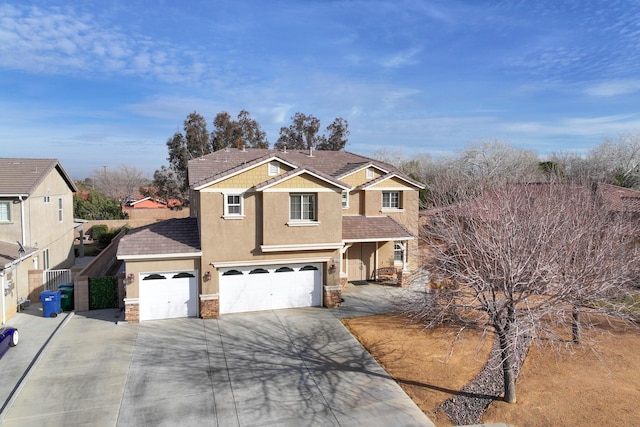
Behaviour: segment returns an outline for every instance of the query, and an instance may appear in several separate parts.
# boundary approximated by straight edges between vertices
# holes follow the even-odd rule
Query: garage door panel
[[[221,274],[220,279],[220,313],[228,313],[314,306],[321,305],[321,274],[320,265],[294,265],[284,266],[271,266],[246,268],[243,275],[228,275],[228,271]],[[238,271],[242,269],[235,269],[229,271]],[[311,268],[310,272],[304,268]]]
[[[150,320],[185,317],[193,317],[197,316],[197,278],[193,272],[181,272],[177,273],[157,273],[141,275],[139,292],[140,310],[140,320]]]

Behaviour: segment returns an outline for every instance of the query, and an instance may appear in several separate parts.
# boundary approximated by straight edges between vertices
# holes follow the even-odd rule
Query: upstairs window
[[[343,191],[341,195],[342,201],[342,208],[345,209],[349,207],[349,203],[348,191]]]
[[[367,168],[366,171],[366,179],[373,179],[374,177],[374,172],[373,168]]]
[[[316,221],[316,202],[315,195],[311,194],[294,194],[290,196],[290,220],[297,221]]]
[[[389,192],[382,192],[382,207],[385,209],[400,209],[400,193],[397,191],[393,191]]]
[[[0,222],[10,222],[11,220],[11,202],[0,202]]]
[[[268,175],[270,176],[274,176],[279,174],[280,172],[280,166],[279,162],[275,161],[273,161],[269,163],[268,168]]]
[[[50,196],[44,196],[44,203],[50,203]]]
[[[58,219],[61,223],[63,220],[63,202],[62,198],[58,198]]]
[[[243,200],[242,195],[236,194],[229,194],[225,196],[225,208],[224,214],[225,218],[233,217],[240,218],[243,216]]]

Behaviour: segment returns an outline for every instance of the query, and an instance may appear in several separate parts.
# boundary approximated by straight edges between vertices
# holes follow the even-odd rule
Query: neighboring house
[[[154,199],[150,197],[145,197],[137,200],[132,200],[125,203],[123,207],[124,212],[134,209],[168,209],[168,204],[160,200]]]
[[[2,324],[16,312],[19,305],[30,293],[28,275],[29,270],[41,270],[69,268],[74,264],[74,237],[73,194],[77,189],[74,183],[64,170],[57,159],[0,158],[0,283],[3,291],[0,295],[2,302]]]
[[[126,263],[126,317],[128,321],[197,316],[210,318],[227,313],[307,306],[338,306],[346,282],[376,279],[382,273],[396,272],[400,282],[416,264],[419,202],[418,192],[423,186],[388,164],[344,151],[283,151],[264,149],[224,149],[190,161],[189,171],[191,218],[169,220],[132,230],[120,242],[117,257]]]

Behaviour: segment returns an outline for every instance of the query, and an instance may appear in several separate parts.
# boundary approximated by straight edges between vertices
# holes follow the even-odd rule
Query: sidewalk
[[[44,318],[42,310],[42,303],[31,303],[29,307],[15,315],[7,321],[6,325],[17,328],[19,333],[19,342],[17,346],[9,350],[0,360],[0,369],[2,373],[3,379],[0,383],[0,413],[2,413],[21,386],[22,382],[52,337],[65,321],[72,316],[74,312],[64,312],[53,318]]]

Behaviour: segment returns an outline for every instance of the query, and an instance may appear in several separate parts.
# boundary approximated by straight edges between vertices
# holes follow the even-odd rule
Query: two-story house
[[[250,149],[224,149],[190,161],[188,170],[191,195],[191,218],[168,220],[130,231],[120,242],[117,257],[126,262],[126,319],[130,321],[193,316],[209,318],[228,313],[310,306],[337,306],[347,282],[375,279],[381,271],[407,273],[416,265],[419,201],[418,190],[424,187],[389,164],[344,151],[325,151]]]
[[[74,239],[73,194],[78,190],[57,159],[0,158],[0,283],[2,291],[0,295],[1,305],[2,323],[16,313],[19,303],[29,296],[28,270],[43,270],[63,268],[70,268],[74,263]]]

